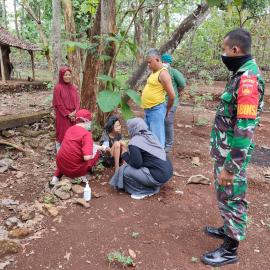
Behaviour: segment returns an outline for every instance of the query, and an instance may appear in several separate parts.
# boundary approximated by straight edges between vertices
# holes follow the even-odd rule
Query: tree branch
[[[108,75],[110,76],[112,72],[115,60],[116,60],[116,56],[117,57],[124,42],[125,38],[129,31],[139,11],[146,0],[142,0],[142,1],[138,7],[128,27],[125,32],[123,37],[122,38],[117,50],[112,60],[109,70]]]

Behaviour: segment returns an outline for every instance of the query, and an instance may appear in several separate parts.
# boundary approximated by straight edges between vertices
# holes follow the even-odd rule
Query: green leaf
[[[211,7],[217,6],[218,7],[222,4],[223,0],[207,0],[207,4]]]
[[[64,44],[65,45],[69,48],[76,48],[76,47],[80,48],[84,50],[91,49],[93,46],[94,45],[90,46],[92,45],[86,42],[85,43],[83,42],[67,41],[65,41]]]
[[[121,101],[121,93],[119,92],[114,92],[109,90],[106,90],[99,92],[97,99],[98,104],[100,108],[103,112],[110,112],[114,110],[120,103]]]
[[[127,120],[133,118],[133,113],[129,105],[122,100],[121,103],[121,112],[124,119]]]
[[[108,61],[112,59],[112,57],[108,55],[101,55],[99,56],[100,60],[104,61]]]
[[[128,96],[138,105],[140,106],[141,104],[141,98],[139,94],[135,91],[131,89],[129,89],[125,91]]]
[[[112,77],[105,74],[102,74],[98,76],[98,80],[99,79],[104,82],[113,82],[115,79]]]

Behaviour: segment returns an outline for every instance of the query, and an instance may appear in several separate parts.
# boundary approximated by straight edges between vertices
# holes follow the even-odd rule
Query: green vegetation
[[[111,251],[107,256],[107,260],[108,260],[110,264],[116,263],[119,264],[124,267],[131,266],[134,264],[133,259],[129,256],[125,256],[119,251]]]

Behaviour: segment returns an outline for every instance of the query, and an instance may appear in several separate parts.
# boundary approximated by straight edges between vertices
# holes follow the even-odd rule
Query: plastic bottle
[[[91,189],[88,182],[86,182],[86,185],[84,189],[84,200],[86,201],[90,201],[91,199]]]

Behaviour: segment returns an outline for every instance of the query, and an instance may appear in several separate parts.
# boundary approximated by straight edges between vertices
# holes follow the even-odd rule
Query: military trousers
[[[214,170],[215,188],[217,196],[218,206],[222,217],[224,222],[224,231],[227,236],[234,239],[239,241],[244,240],[246,236],[247,220],[247,212],[248,204],[245,198],[247,190],[247,183],[246,172],[247,161],[244,167],[239,173],[234,175],[233,184],[230,186],[221,186],[218,181],[220,173],[223,168],[224,160],[215,161]]]

